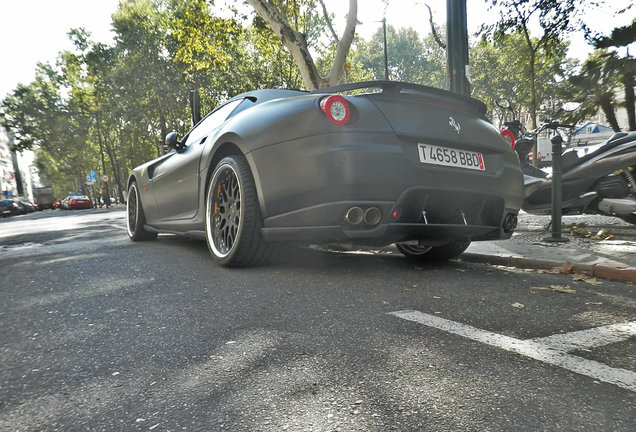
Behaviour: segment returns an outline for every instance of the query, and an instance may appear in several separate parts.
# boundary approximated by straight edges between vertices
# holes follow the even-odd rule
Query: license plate
[[[421,163],[463,168],[477,170],[485,171],[485,165],[482,153],[424,144],[418,143],[419,158]]]

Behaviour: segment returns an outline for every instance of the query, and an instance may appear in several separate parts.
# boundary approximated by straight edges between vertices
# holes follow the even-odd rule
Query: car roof
[[[247,98],[251,100],[256,104],[257,104],[276,99],[305,95],[309,94],[308,92],[299,90],[277,89],[262,89],[247,92],[237,95],[230,99],[230,101],[233,100]]]
[[[337,93],[372,88],[380,88],[384,93],[415,92],[420,92],[431,96],[455,99],[458,102],[472,107],[483,115],[486,113],[486,105],[482,102],[471,97],[452,92],[442,89],[411,83],[396,81],[368,81],[337,85],[330,87],[318,89],[311,92],[299,90],[277,89],[266,89],[258,90],[242,93],[229,100],[248,98],[257,104],[276,99],[313,94]]]

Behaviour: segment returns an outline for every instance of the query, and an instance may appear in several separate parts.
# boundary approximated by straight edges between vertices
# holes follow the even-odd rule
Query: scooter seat
[[[561,171],[565,171],[571,168],[579,163],[583,158],[579,158],[575,151],[568,151],[563,153],[561,157]]]
[[[576,165],[583,163],[619,145],[631,140],[636,139],[636,133],[632,132],[633,133],[618,132],[611,136],[604,144],[594,151],[585,155],[582,157],[578,157],[577,153],[573,151],[564,153],[562,156],[562,170],[564,171],[571,168]],[[622,138],[630,136],[627,140]],[[575,157],[566,156],[571,154]]]

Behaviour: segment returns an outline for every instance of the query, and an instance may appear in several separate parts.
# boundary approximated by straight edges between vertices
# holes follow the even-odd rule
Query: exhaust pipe
[[[349,224],[353,225],[357,225],[361,223],[364,219],[364,214],[363,210],[359,207],[352,207],[347,211],[345,215],[345,219]]]
[[[517,226],[518,222],[518,219],[516,215],[512,214],[508,214],[505,219],[504,222],[503,227],[505,232],[510,232],[514,230]]]
[[[364,221],[369,225],[375,225],[379,223],[381,218],[381,214],[380,210],[376,207],[370,207],[365,211],[364,216]]]

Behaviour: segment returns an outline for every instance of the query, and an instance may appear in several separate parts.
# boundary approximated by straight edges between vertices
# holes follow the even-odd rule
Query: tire
[[[441,246],[429,247],[412,246],[410,245],[396,243],[396,246],[399,251],[408,258],[414,260],[422,262],[443,261],[452,259],[457,257],[463,253],[467,249],[471,242],[470,240],[459,240]]]
[[[619,218],[626,222],[632,224],[636,224],[636,214],[631,214],[629,215],[627,215]]]
[[[128,191],[127,210],[127,232],[132,241],[140,241],[155,240],[157,237],[157,233],[146,230],[143,226],[146,222],[141,201],[137,184],[133,181],[130,186]]]
[[[262,220],[252,173],[244,156],[240,155],[231,155],[219,161],[214,169],[206,193],[206,240],[211,254],[216,262],[226,267],[240,267],[266,264],[273,258],[276,248],[264,240],[261,232]]]

